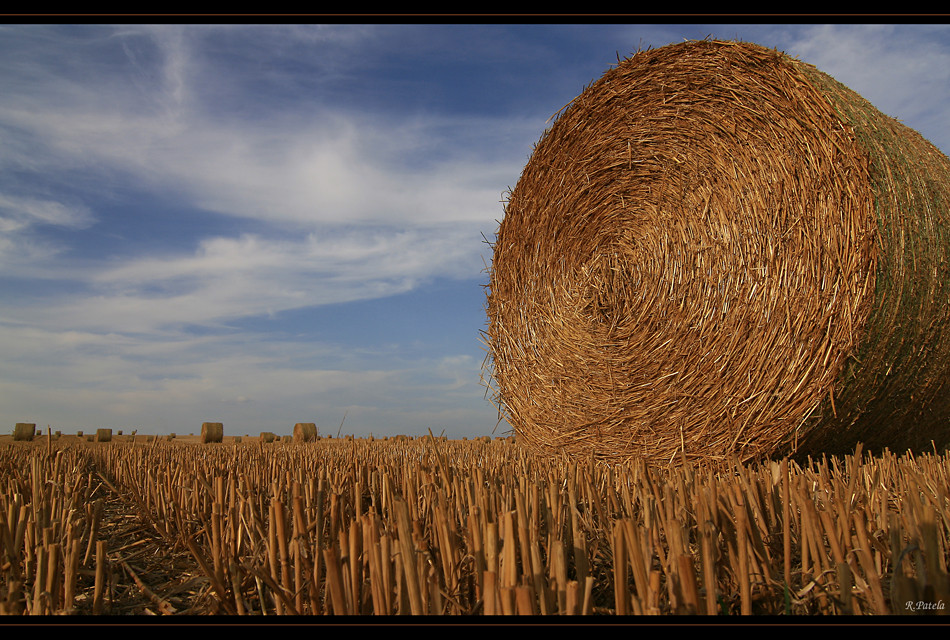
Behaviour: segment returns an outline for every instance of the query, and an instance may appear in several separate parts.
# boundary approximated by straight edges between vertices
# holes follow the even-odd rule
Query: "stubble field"
[[[23,443],[0,437],[0,612],[9,615],[365,615],[791,615],[943,614],[950,591],[947,574],[949,460],[945,454],[856,453],[846,458],[655,468],[641,462],[612,466],[593,459],[536,459],[511,439],[448,440],[436,437],[375,439],[323,438],[313,442],[264,442],[256,436],[203,445],[198,437],[114,436],[111,442],[89,442],[87,436],[43,437]]]

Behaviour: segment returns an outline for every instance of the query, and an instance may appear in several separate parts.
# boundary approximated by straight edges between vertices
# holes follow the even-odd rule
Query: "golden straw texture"
[[[298,442],[311,442],[316,440],[318,433],[315,423],[295,423],[293,431],[293,441]]]
[[[13,441],[32,441],[36,432],[36,427],[35,423],[16,423],[13,432]]]
[[[862,439],[871,448],[945,444],[950,408],[946,400],[949,356],[947,207],[950,197],[950,163],[933,146],[821,72],[778,51],[741,42],[695,41],[635,53],[585,89],[542,136],[509,199],[495,242],[487,302],[489,359],[495,401],[523,443],[540,452],[677,463],[687,459],[756,458],[788,453],[843,452]],[[921,162],[929,168],[925,176],[915,172]]]
[[[223,423],[217,422],[203,422],[201,429],[201,443],[219,443],[223,442]]]

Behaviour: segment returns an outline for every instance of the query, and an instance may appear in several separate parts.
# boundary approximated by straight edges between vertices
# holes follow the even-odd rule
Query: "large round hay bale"
[[[36,427],[35,423],[16,423],[13,432],[13,441],[32,441],[36,432]]]
[[[112,438],[112,428],[98,428],[96,432],[95,441],[98,442],[111,442]]]
[[[748,43],[697,40],[633,54],[584,90],[543,134],[508,200],[494,245],[487,305],[491,376],[495,401],[525,447],[612,460],[640,457],[663,463],[736,456],[741,460],[789,454],[845,453],[861,441],[867,449],[927,449],[947,443],[950,407],[950,160],[930,143],[821,71],[775,50]]]
[[[293,440],[296,442],[311,442],[316,440],[318,432],[315,423],[295,423],[293,431]]]
[[[217,422],[203,422],[201,429],[201,443],[219,443],[223,442],[223,423]]]
[[[266,443],[270,443],[275,441],[277,437],[273,432],[260,432],[260,441]]]

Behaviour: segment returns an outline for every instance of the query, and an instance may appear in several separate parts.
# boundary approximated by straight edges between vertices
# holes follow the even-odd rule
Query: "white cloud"
[[[11,277],[28,272],[38,275],[36,264],[61,252],[65,248],[59,243],[39,238],[35,234],[44,227],[55,227],[74,230],[87,228],[96,222],[90,209],[84,205],[68,204],[49,199],[0,193],[0,263],[6,276]]]
[[[320,106],[320,102],[274,103],[259,117],[245,117],[214,82],[224,75],[211,55],[196,45],[196,32],[184,27],[121,26],[105,39],[87,38],[90,49],[118,39],[126,65],[117,81],[114,66],[78,55],[67,73],[44,59],[43,65],[17,67],[17,78],[36,78],[23,91],[0,98],[0,125],[30,143],[16,146],[0,163],[67,180],[90,195],[116,187],[174,195],[180,206],[213,211],[236,219],[235,234],[229,237],[181,237],[178,245],[156,254],[63,264],[48,253],[44,261],[14,267],[17,274],[76,281],[80,287],[41,308],[34,304],[8,311],[11,319],[102,331],[147,332],[177,323],[218,324],[238,317],[395,294],[433,277],[478,277],[483,267],[481,233],[490,235],[502,213],[502,192],[519,173],[521,158],[510,155],[512,145],[528,147],[539,133],[534,122],[411,113],[382,115]],[[91,208],[71,207],[41,197],[9,195],[10,187],[0,183],[0,212],[16,205],[18,213],[0,218],[0,256],[12,263],[15,240],[39,258],[47,241],[34,233],[41,222],[81,230],[97,222]],[[288,30],[291,47],[307,38],[364,37],[367,30]],[[241,234],[242,222],[262,231]],[[324,63],[338,75],[343,68],[332,61]],[[202,32],[228,33],[227,27]],[[256,102],[261,96],[238,96]]]
[[[368,354],[356,354],[334,346],[310,342],[264,340],[257,333],[194,338],[159,333],[145,337],[70,331],[49,331],[37,327],[6,324],[0,332],[0,392],[8,420],[51,424],[53,429],[69,430],[86,427],[139,428],[146,432],[196,432],[205,420],[222,420],[229,435],[272,430],[288,433],[294,422],[316,420],[324,433],[334,433],[346,412],[345,433],[386,435],[447,427],[461,435],[467,427],[490,424],[493,410],[483,402],[474,375],[465,380],[465,372],[476,366],[469,356],[449,356],[432,361],[396,362]],[[420,395],[428,398],[420,405]]]
[[[0,211],[5,215],[0,220],[0,232],[19,231],[35,225],[50,225],[78,229],[86,227],[93,223],[94,219],[89,209],[84,206],[70,206],[60,202],[30,197],[18,197],[10,195],[0,194]]]
[[[278,313],[286,310],[388,296],[402,293],[433,277],[476,277],[482,266],[480,237],[473,226],[443,226],[434,228],[342,231],[330,229],[323,234],[312,233],[300,239],[271,240],[248,234],[235,238],[213,238],[203,241],[194,253],[134,258],[78,271],[83,283],[82,292],[5,310],[7,321],[33,322],[38,326],[127,333],[144,333],[184,325],[220,325],[236,318]],[[59,275],[67,280],[73,275],[64,268]]]
[[[247,87],[221,86],[230,77],[254,77],[254,70],[244,69],[239,73],[226,65],[227,56],[200,49],[197,40],[222,31],[214,28],[193,29],[177,26],[119,27],[111,39],[119,40],[126,64],[106,66],[77,55],[71,67],[18,65],[21,90],[0,99],[0,124],[31,140],[17,152],[9,148],[4,164],[29,166],[37,171],[86,170],[187,197],[197,207],[239,217],[307,225],[315,223],[411,223],[490,221],[497,213],[501,190],[521,166],[504,161],[513,145],[528,145],[537,137],[536,123],[521,125],[489,119],[413,113],[373,112],[346,107],[327,107],[317,94],[312,101],[246,93]],[[299,43],[324,31],[263,29],[260,34],[272,43],[276,35],[294,36]],[[278,55],[270,63],[257,73],[268,78],[282,74]],[[256,105],[253,115],[242,115],[244,103]],[[243,38],[253,37],[253,30],[244,30]],[[97,45],[107,47],[109,37]],[[445,156],[444,162],[428,158]]]
[[[322,112],[306,123],[219,123],[195,117],[170,123],[121,110],[63,111],[58,106],[36,111],[4,110],[3,120],[28,132],[54,155],[32,158],[49,169],[101,166],[154,190],[171,190],[192,200],[196,207],[238,217],[307,225],[321,223],[402,223],[469,222],[489,220],[499,212],[498,202],[506,181],[521,170],[513,163],[481,158],[482,150],[475,149],[471,158],[457,157],[448,162],[420,168],[419,147],[452,146],[452,140],[440,139],[445,122],[434,123],[431,130],[412,124],[413,137],[397,134],[352,116]],[[463,119],[452,123],[455,128],[491,128],[490,122],[467,122]]]

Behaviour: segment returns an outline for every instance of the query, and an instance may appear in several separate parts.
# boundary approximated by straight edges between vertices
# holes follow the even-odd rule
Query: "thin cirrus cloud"
[[[21,232],[37,225],[49,225],[77,229],[81,229],[89,226],[94,223],[94,218],[88,208],[82,205],[70,206],[64,203],[51,200],[0,194],[0,210],[4,215],[0,219],[0,232],[7,233]]]
[[[103,269],[89,277],[86,284],[92,289],[57,307],[57,316],[69,318],[72,326],[105,331],[142,333],[178,324],[217,324],[240,317],[275,313],[296,308],[348,302],[403,293],[438,272],[442,276],[465,278],[478,269],[478,256],[471,250],[460,252],[458,247],[477,243],[477,239],[457,230],[434,236],[410,229],[372,234],[364,231],[350,234],[331,231],[324,236],[313,232],[301,241],[270,241],[253,235],[205,240],[196,252],[187,256],[149,257],[126,261],[112,268]]]
[[[69,203],[36,197],[0,193],[0,263],[4,264],[6,276],[12,276],[22,273],[22,264],[57,252],[58,249],[33,236],[38,227],[58,227],[71,230],[80,230],[95,224],[95,218],[89,208],[81,204]]]
[[[325,85],[339,80],[342,70],[328,72],[324,63],[311,71],[322,80],[308,90],[280,87],[290,61],[275,59],[252,70],[235,67],[252,61],[223,54],[215,58],[200,46],[218,30],[194,28],[127,27],[105,37],[83,39],[89,60],[56,66],[43,54],[40,65],[25,54],[10,73],[25,90],[5,98],[3,122],[31,141],[29,147],[3,161],[8,167],[18,163],[39,170],[73,170],[183,194],[196,206],[232,216],[280,222],[412,222],[483,221],[484,209],[472,203],[497,203],[502,181],[520,167],[488,162],[471,143],[510,145],[529,143],[536,134],[535,125],[526,118],[522,130],[512,130],[518,123],[501,118],[496,124],[483,117],[419,112],[387,113],[374,104],[336,105],[321,96]],[[275,45],[280,34],[302,34],[300,30],[247,29],[241,42],[258,35]],[[452,147],[465,150],[432,164],[427,158],[448,154]],[[105,58],[117,38],[123,55]],[[51,46],[49,40],[36,38],[32,47]],[[299,51],[319,59],[321,51]],[[456,198],[446,207],[446,191]],[[130,53],[135,48],[149,51],[148,55]],[[477,131],[475,138],[465,138],[465,131]]]
[[[9,31],[23,46],[5,73],[15,90],[0,97],[0,132],[8,152],[0,160],[0,249],[6,275],[5,293],[16,301],[0,311],[0,342],[6,356],[0,367],[0,393],[16,419],[42,420],[42,414],[73,424],[143,422],[153,430],[186,430],[178,424],[216,414],[236,429],[265,427],[268,420],[293,421],[351,411],[355,428],[408,430],[443,420],[467,421],[478,430],[495,423],[471,417],[492,415],[477,384],[480,361],[466,344],[447,354],[413,352],[406,344],[381,342],[370,347],[315,340],[310,328],[280,322],[282,312],[398,296],[436,278],[474,282],[484,274],[482,234],[491,231],[504,187],[518,173],[520,158],[498,162],[515,145],[527,146],[537,132],[529,118],[493,121],[490,117],[455,114],[384,111],[269,95],[249,95],[227,77],[245,74],[217,66],[201,41],[215,30],[120,27],[71,31],[62,39],[41,27]],[[259,316],[275,318],[267,329],[243,330],[242,321]]]
[[[76,264],[66,264],[60,278],[82,277],[82,293],[57,308],[79,326],[110,330],[142,331],[171,322],[199,324],[317,304],[329,304],[401,293],[415,283],[436,276],[477,278],[483,266],[480,234],[497,211],[503,183],[518,169],[459,153],[420,169],[428,153],[446,148],[445,131],[470,129],[470,118],[373,117],[324,107],[311,110],[294,103],[261,120],[242,120],[234,115],[235,106],[221,105],[222,117],[216,117],[194,79],[213,75],[202,55],[189,56],[189,40],[181,30],[148,30],[116,36],[132,69],[129,85],[85,70],[82,84],[46,69],[32,99],[24,96],[2,112],[8,127],[35,140],[27,164],[50,172],[65,171],[105,188],[133,185],[152,192],[171,192],[194,207],[239,220],[228,235],[193,239],[184,234],[177,248],[167,248],[162,255],[130,256],[114,267],[111,262],[76,269]],[[261,234],[241,232],[240,220],[277,225]],[[160,63],[150,75],[136,49],[150,50]],[[144,47],[141,39],[154,38],[155,47]]]
[[[170,124],[128,113],[66,112],[52,111],[5,113],[6,121],[37,138],[48,150],[46,158],[33,156],[33,163],[45,163],[42,168],[107,173],[114,180],[126,180],[151,189],[171,189],[191,199],[194,206],[232,216],[295,224],[401,222],[417,224],[484,221],[484,203],[497,203],[501,190],[496,186],[518,166],[498,166],[473,158],[460,158],[419,171],[417,156],[427,148],[447,142],[437,139],[444,123],[433,123],[427,128],[413,124],[412,137],[394,126],[396,134],[358,121],[358,116],[325,112],[312,123],[226,124],[196,120]],[[452,125],[463,129],[474,124],[461,118]],[[447,207],[444,195],[454,196]]]

